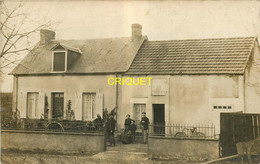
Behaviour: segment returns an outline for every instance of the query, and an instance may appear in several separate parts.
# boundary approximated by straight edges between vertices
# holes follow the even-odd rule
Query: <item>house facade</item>
[[[260,56],[258,43],[256,37],[227,38],[215,39],[178,40],[170,41],[149,41],[146,36],[142,36],[142,26],[135,23],[132,27],[132,36],[127,38],[100,39],[90,40],[55,40],[55,33],[47,30],[41,30],[41,40],[30,54],[13,70],[14,82],[13,110],[18,109],[22,118],[39,118],[43,114],[47,104],[49,110],[47,118],[66,117],[65,111],[68,101],[71,101],[76,120],[92,120],[106,108],[110,110],[116,107],[117,111],[116,117],[119,129],[124,127],[125,114],[130,114],[132,118],[139,122],[141,117],[141,112],[145,110],[152,124],[212,124],[216,126],[216,133],[219,134],[219,128],[220,112],[233,112],[260,113]],[[109,84],[109,79],[124,79],[132,79],[145,78],[145,85],[132,85],[119,83]]]
[[[140,30],[141,26],[137,25],[132,25],[133,33],[132,37],[105,39],[81,40],[55,40],[55,32],[47,30],[41,30],[40,42],[35,47],[12,72],[14,76],[13,112],[17,109],[20,111],[20,117],[25,118],[38,119],[48,110],[47,114],[49,119],[58,118],[66,118],[66,111],[69,100],[71,103],[71,107],[75,114],[75,119],[88,121],[95,119],[97,114],[102,114],[104,108],[111,110],[117,106],[117,86],[110,86],[107,82],[107,78],[116,77],[116,73],[124,72],[128,69],[142,43],[146,38],[140,34]]]

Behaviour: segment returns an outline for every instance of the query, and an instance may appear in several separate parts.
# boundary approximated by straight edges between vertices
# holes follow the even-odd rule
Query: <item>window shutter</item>
[[[75,118],[77,120],[82,120],[82,94],[81,92],[77,92],[75,95],[75,104],[74,108],[72,106],[73,111],[74,109]]]
[[[41,118],[41,115],[44,115],[44,111],[45,99],[45,93],[41,92],[39,94],[39,98],[38,109],[36,109],[36,118]]]
[[[97,93],[96,96],[96,109],[95,110],[97,111],[94,111],[96,117],[97,114],[100,114],[101,118],[103,115],[103,102],[104,96],[103,98],[103,93]]]
[[[27,110],[27,93],[25,92],[21,92],[21,93],[20,97],[19,96],[18,101],[19,103],[19,98],[20,98],[21,98],[20,102],[17,109],[18,109],[20,113],[20,117],[22,118],[26,118]]]

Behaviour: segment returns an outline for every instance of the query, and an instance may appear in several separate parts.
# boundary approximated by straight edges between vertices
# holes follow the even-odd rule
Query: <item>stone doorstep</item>
[[[139,143],[143,143],[143,137],[141,133],[137,133],[136,138],[135,136],[136,141],[134,142]],[[122,140],[120,140],[121,138],[121,133],[115,133],[115,140],[120,141]]]

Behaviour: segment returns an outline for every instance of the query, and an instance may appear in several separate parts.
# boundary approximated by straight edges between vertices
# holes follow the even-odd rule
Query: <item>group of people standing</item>
[[[146,144],[148,139],[148,134],[149,124],[149,120],[146,116],[146,112],[142,112],[142,118],[140,122],[140,126],[142,130],[143,139],[143,143]],[[135,133],[137,129],[137,127],[135,123],[135,120],[133,120],[130,118],[130,114],[127,114],[126,117],[125,122],[124,126],[125,124],[125,132],[128,131],[132,132],[131,133],[133,143],[135,140]]]
[[[116,124],[116,120],[114,119],[114,115],[111,114],[105,124],[106,129],[106,133],[108,140],[110,144],[109,146],[115,146],[115,142],[114,135]],[[123,132],[130,132],[132,139],[133,143],[135,140],[135,135],[137,128],[136,123],[135,125],[135,120],[133,120],[130,118],[130,114],[128,114],[126,115],[125,124],[125,131]],[[146,144],[147,144],[148,136],[149,123],[149,119],[146,117],[146,113],[144,112],[142,112],[142,117],[140,122],[140,126],[142,130],[143,139],[143,143]]]

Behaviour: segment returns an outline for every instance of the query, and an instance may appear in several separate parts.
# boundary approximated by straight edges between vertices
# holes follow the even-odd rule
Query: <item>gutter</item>
[[[61,72],[57,73],[53,72],[53,73],[48,72],[46,73],[20,73],[22,74],[16,73],[9,73],[8,75],[26,76],[37,75],[35,76],[40,75],[48,75],[53,76],[58,75],[62,76],[63,75],[109,75],[119,73],[124,73],[124,71],[121,72],[121,71],[117,72],[92,72],[88,73],[80,72],[76,73],[78,72],[67,72],[59,73]]]

